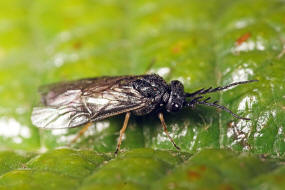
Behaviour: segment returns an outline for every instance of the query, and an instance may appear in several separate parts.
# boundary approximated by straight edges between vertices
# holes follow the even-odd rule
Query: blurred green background
[[[208,0],[204,1],[192,0],[161,1],[71,0],[13,0],[7,1],[1,0],[0,5],[0,150],[0,161],[1,167],[0,188],[28,189],[32,187],[42,189],[53,187],[61,189],[67,188],[100,189],[102,184],[108,184],[110,189],[123,188],[129,189],[148,188],[189,188],[183,181],[182,173],[186,171],[187,180],[192,183],[197,182],[199,188],[206,187],[215,177],[218,189],[227,189],[229,183],[232,189],[277,187],[282,189],[284,182],[276,186],[275,175],[279,175],[278,182],[284,180],[284,168],[281,163],[285,156],[285,76],[285,2],[281,0]],[[32,107],[39,104],[38,87],[45,84],[88,77],[144,74],[151,64],[150,71],[161,75],[168,81],[177,79],[183,82],[186,91],[190,92],[203,87],[217,86],[243,80],[258,79],[260,82],[237,87],[222,93],[213,94],[212,97],[242,116],[251,117],[251,121],[236,120],[229,114],[207,107],[200,106],[193,110],[184,110],[178,113],[165,115],[170,134],[182,149],[182,153],[177,153],[165,135],[156,116],[132,117],[130,121],[122,147],[127,153],[114,159],[111,153],[115,150],[117,140],[124,116],[119,116],[95,123],[77,143],[73,144],[71,148],[54,150],[67,145],[81,128],[66,130],[40,130],[31,124],[30,118]],[[205,179],[199,172],[206,171],[198,165],[192,166],[195,158],[188,159],[191,155],[205,149],[206,154],[198,153],[203,156],[202,161],[212,155],[218,155],[214,162],[204,161],[212,166],[224,162],[223,158],[230,158],[226,167],[207,170]],[[115,172],[111,168],[130,163],[135,164],[117,181],[108,181]],[[248,178],[255,177],[249,185],[243,186],[245,172]],[[266,159],[266,164],[261,164],[260,154],[264,158],[274,158],[274,161]],[[35,184],[26,185],[31,176],[35,176]],[[89,175],[96,169],[100,171],[95,175],[99,182]],[[149,169],[137,167],[138,163],[154,167]],[[50,178],[47,184],[36,184],[44,178]],[[246,170],[235,170],[242,162]],[[80,177],[75,175],[74,170],[83,172]],[[131,171],[138,175],[143,169],[145,175],[135,176]],[[250,168],[262,167],[254,173]],[[182,182],[173,183],[172,179],[181,179]],[[57,164],[57,157],[66,161]],[[109,158],[114,164],[105,164]],[[268,181],[265,185],[259,186],[262,181]],[[125,158],[129,158],[130,162],[123,163]],[[83,181],[83,176],[89,176],[88,180]],[[256,177],[257,174],[270,175],[266,176]],[[231,170],[239,174],[230,175]],[[190,172],[184,168],[192,167]],[[187,160],[189,164],[180,164]],[[246,156],[238,153],[247,152]],[[70,166],[58,168],[66,164]],[[16,185],[15,179],[20,179]],[[175,170],[177,164],[180,169]],[[130,176],[138,178],[133,180]],[[70,184],[65,181],[71,180]]]

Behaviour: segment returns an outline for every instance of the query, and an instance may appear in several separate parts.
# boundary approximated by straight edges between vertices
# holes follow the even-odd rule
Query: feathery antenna
[[[206,89],[203,88],[196,91],[192,93],[185,93],[186,97],[196,97],[194,96],[199,95],[211,93],[224,90],[229,88],[233,86],[236,86],[241,84],[245,84],[253,82],[257,82],[259,80],[250,80],[248,81],[244,81],[232,83],[228,85],[220,87],[218,87],[214,88],[210,87]]]
[[[225,111],[229,113],[233,116],[238,119],[249,120],[251,119],[243,117],[242,117],[232,112],[231,110],[224,106],[218,104],[218,101],[212,102],[208,102],[211,98],[209,97],[203,100],[200,99],[204,98],[202,95],[215,92],[224,90],[237,85],[249,83],[253,82],[257,82],[259,80],[250,80],[248,81],[244,81],[232,83],[228,85],[214,88],[210,87],[206,89],[203,88],[196,91],[192,93],[186,93],[185,96],[193,98],[191,101],[186,103],[186,106],[189,107],[193,107],[198,104],[202,104],[213,107],[218,108]]]
[[[229,109],[226,107],[222,105],[217,104],[218,101],[216,101],[212,103],[205,101],[199,101],[196,103],[201,104],[203,104],[209,106],[218,108],[223,110],[229,113],[233,116],[238,119],[249,120],[251,119],[249,118],[242,117],[234,113]]]

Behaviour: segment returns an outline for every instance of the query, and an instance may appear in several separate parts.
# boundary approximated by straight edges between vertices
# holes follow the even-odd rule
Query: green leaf
[[[39,156],[34,159],[30,160],[27,164],[28,167],[34,170],[41,170],[46,171],[57,172],[66,175],[79,178],[88,175],[91,171],[105,160],[108,160],[108,157],[103,155],[98,155],[93,152],[88,151],[80,151],[80,152],[72,150],[66,149],[59,149],[61,150],[56,150],[51,153],[53,154],[44,154]],[[68,163],[70,164],[65,164]]]
[[[167,124],[171,135],[184,152],[193,152],[206,147],[220,148],[229,147],[235,150],[272,154],[283,157],[285,151],[284,136],[284,79],[283,75],[284,65],[283,47],[284,29],[284,4],[277,0],[273,1],[259,0],[259,2],[242,0],[233,2],[209,0],[205,3],[194,0],[188,1],[163,2],[141,1],[122,3],[115,1],[90,2],[86,1],[34,1],[26,8],[25,0],[14,0],[7,2],[1,2],[0,22],[2,27],[0,35],[1,44],[0,55],[0,79],[1,83],[0,96],[0,139],[2,148],[23,149],[27,150],[50,149],[69,144],[80,128],[48,131],[38,129],[30,123],[31,108],[39,104],[38,87],[52,82],[106,75],[143,74],[152,62],[151,71],[161,74],[167,81],[178,79],[184,83],[185,90],[190,92],[205,87],[223,85],[236,81],[258,78],[259,82],[238,87],[219,94],[213,94],[213,98],[218,100],[240,115],[250,117],[251,121],[235,120],[229,113],[217,112],[212,108],[200,106],[192,110],[184,110],[178,113],[165,114]],[[157,117],[152,115],[131,119],[122,148],[127,149],[146,147],[162,149],[175,149],[163,132]],[[73,147],[80,148],[91,148],[100,152],[114,151],[119,129],[122,125],[123,115],[95,123]]]
[[[72,189],[79,185],[81,180],[85,177],[91,174],[95,168],[96,168],[105,161],[109,161],[110,157],[106,155],[100,154],[90,151],[84,151],[86,150],[79,151],[68,149],[60,149],[36,156],[31,159],[23,164],[23,166],[14,167],[13,170],[2,175],[0,181],[0,187],[6,188],[19,189],[30,189],[34,188],[39,189]]]
[[[33,157],[17,168],[4,172],[0,177],[0,189],[62,189],[78,189],[82,190],[95,189],[198,189],[224,189],[258,189],[262,188],[269,189],[282,189],[282,181],[284,174],[284,167],[278,163],[278,160],[266,159],[244,153],[240,154],[226,149],[219,150],[213,149],[205,149],[192,156],[189,153],[148,149],[135,149],[131,151],[122,153],[115,157],[91,151],[81,150],[81,151],[63,148],[51,151]]]
[[[24,167],[26,162],[34,155],[32,154],[28,154],[24,152],[2,151],[0,153],[0,173],[1,175],[9,171],[20,167]]]
[[[186,109],[178,113],[164,114],[171,135],[183,151],[194,153],[198,150],[206,147],[219,148],[227,147],[240,151],[249,151],[255,153],[265,153],[283,156],[285,151],[284,132],[284,58],[283,53],[284,39],[284,4],[278,0],[270,1],[263,0],[255,1],[240,0],[235,2],[209,0],[205,3],[198,0],[166,2],[139,1],[123,3],[114,0],[97,2],[87,1],[32,1],[27,4],[25,0],[13,0],[8,2],[1,2],[0,21],[1,26],[0,35],[0,137],[1,147],[14,149],[39,150],[51,149],[69,144],[80,128],[68,130],[40,130],[31,124],[30,117],[32,107],[38,105],[40,97],[37,92],[38,86],[59,81],[106,75],[143,74],[151,64],[150,71],[161,74],[168,81],[175,79],[182,81],[186,91],[191,92],[202,87],[216,86],[249,79],[258,79],[259,82],[237,87],[222,93],[213,94],[212,98],[217,100],[242,116],[251,117],[251,121],[236,120],[229,113],[217,112],[212,108],[199,106],[193,110]],[[131,119],[122,148],[127,149],[146,147],[175,150],[164,133],[156,116],[150,115]],[[95,123],[73,147],[80,148],[90,148],[100,152],[114,151],[118,136],[118,132],[122,125],[123,115]]]
[[[228,150],[205,150],[194,156],[187,162],[181,166],[176,168],[173,173],[160,180],[155,185],[155,189],[169,189],[174,188],[197,189],[201,189],[209,187],[212,189],[246,189],[250,183],[250,180],[263,173],[271,172],[276,166],[273,162],[266,161],[262,161],[255,157],[246,154],[238,155],[235,153]]]
[[[279,0],[218,0],[200,1],[196,0],[156,1],[145,0],[131,1],[104,0],[100,1],[54,0],[44,1],[10,0],[0,2],[0,163],[1,183],[3,188],[28,189],[34,188],[43,189],[99,188],[104,187],[134,189],[183,187],[191,183],[192,187],[203,188],[212,183],[214,188],[252,189],[267,188],[282,189],[283,168],[278,166],[278,160],[271,161],[263,161],[254,154],[262,154],[271,158],[283,160],[285,155],[284,127],[285,119],[284,87],[285,55],[284,45],[285,33],[285,3]],[[164,113],[170,135],[181,148],[183,153],[176,153],[174,147],[165,134],[158,119],[155,114],[139,117],[132,116],[121,147],[125,153],[116,158],[111,155],[115,150],[124,115],[118,116],[94,123],[77,142],[71,145],[72,149],[57,149],[70,143],[82,128],[51,130],[41,130],[32,125],[30,119],[32,108],[40,104],[40,97],[37,91],[39,86],[56,82],[90,77],[144,74],[147,70],[162,75],[166,81],[179,80],[184,84],[185,91],[192,92],[198,89],[219,86],[242,80],[256,79],[260,82],[239,86],[220,93],[211,94],[212,100],[217,100],[241,116],[250,117],[250,121],[237,120],[227,113],[210,107],[198,106],[194,109],[185,109],[177,113]],[[254,155],[245,157],[237,152],[248,152]],[[218,149],[207,152],[196,153],[207,148]],[[251,178],[245,187],[242,182],[247,178]],[[196,155],[183,164],[190,154]],[[223,150],[228,148],[235,151]]]

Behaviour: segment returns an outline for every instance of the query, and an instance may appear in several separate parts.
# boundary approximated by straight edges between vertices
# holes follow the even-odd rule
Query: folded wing
[[[40,128],[67,128],[80,126],[90,121],[100,120],[111,116],[116,115],[141,108],[150,103],[148,99],[144,97],[132,87],[131,82],[141,76],[128,76],[126,77],[122,76],[120,77],[104,77],[89,79],[84,79],[77,81],[55,84],[43,87],[41,90],[42,100],[44,106],[40,107],[35,107],[33,110],[31,120],[34,125]]]

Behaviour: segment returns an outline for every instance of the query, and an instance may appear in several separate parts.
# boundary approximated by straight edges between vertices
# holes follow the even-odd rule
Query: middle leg
[[[125,118],[123,126],[120,131],[120,134],[117,146],[115,153],[115,155],[119,152],[122,140],[122,138],[126,130],[130,116],[131,115],[130,112],[127,112],[125,116]]]

